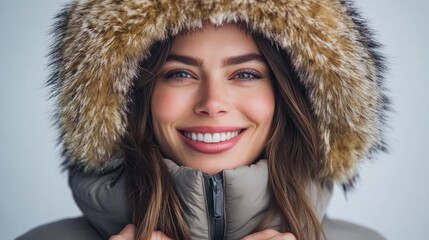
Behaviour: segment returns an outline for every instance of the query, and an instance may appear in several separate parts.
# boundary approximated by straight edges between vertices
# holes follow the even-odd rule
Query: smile
[[[246,130],[245,128],[235,127],[224,127],[202,126],[198,126],[196,127],[192,127],[179,130],[182,140],[191,148],[196,151],[203,153],[210,154],[214,154],[223,152],[233,148],[235,146]]]
[[[184,131],[182,134],[187,138],[193,141],[208,143],[217,143],[227,141],[237,137],[241,130],[237,130],[239,131],[225,132],[210,133],[192,132],[188,132]]]

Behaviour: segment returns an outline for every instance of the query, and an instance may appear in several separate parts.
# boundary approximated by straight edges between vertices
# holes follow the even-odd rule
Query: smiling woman
[[[279,231],[293,231],[298,237],[311,235],[320,238],[322,234],[321,226],[310,206],[304,205],[311,200],[304,194],[306,186],[310,184],[312,170],[317,168],[318,145],[317,128],[297,81],[292,81],[286,60],[269,42],[256,34],[250,35],[238,24],[227,24],[217,27],[206,23],[200,30],[188,32],[160,42],[152,48],[152,55],[140,65],[144,72],[137,81],[130,113],[130,125],[124,168],[124,173],[132,201],[133,212],[141,222],[136,221],[138,234],[148,238],[156,228],[177,239],[187,239],[189,233],[195,238],[221,239],[225,236],[231,239],[240,238],[257,229],[262,230],[267,224]],[[287,185],[272,180],[274,193],[281,203],[274,201],[257,207],[255,215],[243,216],[238,212],[236,222],[225,223],[223,218],[228,211],[222,209],[233,209],[244,203],[237,196],[253,198],[252,192],[236,191],[230,196],[223,195],[229,191],[226,170],[252,165],[261,159],[269,159],[271,176],[276,176]],[[175,183],[175,189],[181,191],[185,189],[196,193],[204,202],[178,195],[181,202],[195,202],[191,206],[185,205],[185,209],[204,208],[205,204],[218,207],[212,211],[199,211],[201,216],[195,218],[195,211],[182,210],[184,204],[175,203],[176,194],[173,190],[165,195],[155,196],[155,192],[169,185],[169,175],[166,170],[162,171],[164,164],[162,157],[170,159],[177,164],[196,170],[200,177],[185,182],[199,183],[205,188],[191,188]],[[272,223],[274,218],[266,213],[280,210],[280,217],[285,219],[285,223]],[[213,184],[222,186],[215,195],[210,192],[215,190]],[[261,189],[265,193],[268,179],[264,179]],[[217,220],[203,224],[199,222],[205,218]],[[186,222],[193,227],[200,225],[198,232],[186,226]],[[297,219],[308,222],[303,229]],[[164,206],[158,204],[165,198],[169,199]],[[164,179],[158,187],[155,179]],[[187,221],[180,220],[182,211]],[[291,199],[298,199],[299,204],[293,203]],[[183,226],[181,230],[175,231],[176,226]],[[218,218],[212,216],[218,209]],[[147,213],[156,213],[152,217]],[[276,66],[283,66],[282,71]]]
[[[155,82],[151,102],[152,120],[156,141],[160,146],[165,157],[173,159],[181,165],[188,166],[213,175],[223,170],[251,164],[259,157],[267,142],[274,111],[274,96],[268,67],[260,53],[252,37],[234,25],[230,24],[217,28],[212,25],[205,26],[202,30],[178,36],[173,41],[169,55],[166,62],[161,68]]]
[[[76,201],[91,224],[81,218],[49,225],[31,232],[20,239],[59,238],[52,230],[69,229],[63,225],[75,226],[76,231],[64,230],[74,239],[94,239],[98,237],[116,239],[156,239],[162,236],[177,239],[331,239],[383,239],[378,234],[368,229],[344,222],[330,220],[325,215],[334,182],[348,186],[355,180],[359,163],[375,151],[384,149],[382,127],[388,102],[383,92],[381,73],[383,66],[367,28],[353,9],[344,1],[244,1],[148,1],[75,1],[59,16],[56,42],[52,54],[55,68],[50,83],[58,97],[58,114],[66,165],[70,172],[70,183]]]

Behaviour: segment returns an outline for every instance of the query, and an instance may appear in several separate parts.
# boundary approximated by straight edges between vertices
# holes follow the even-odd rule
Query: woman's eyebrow
[[[235,65],[251,61],[256,61],[260,62],[265,63],[265,61],[263,57],[259,54],[255,53],[249,53],[251,54],[247,54],[226,58],[223,62],[223,66]]]
[[[175,54],[169,54],[166,61],[177,61],[185,64],[194,66],[201,67],[203,66],[203,62],[202,60],[187,56]]]
[[[224,60],[223,61],[223,66],[235,65],[240,64],[251,61],[256,61],[260,62],[265,63],[265,61],[263,57],[259,54],[255,53],[248,53],[250,54],[246,54],[237,56],[229,57]],[[203,65],[203,60],[188,56],[181,55],[177,54],[169,54],[166,61],[177,61],[185,64],[200,67],[204,66]]]

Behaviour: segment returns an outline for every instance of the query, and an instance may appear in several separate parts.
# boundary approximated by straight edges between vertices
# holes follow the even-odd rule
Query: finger
[[[152,233],[151,240],[173,240],[170,238],[162,232],[160,231],[155,231]]]
[[[118,235],[114,235],[110,237],[109,240],[129,240],[127,239],[122,236]]]
[[[110,240],[134,240],[135,230],[135,226],[132,224],[127,224],[122,231],[116,235],[111,236],[109,239]]]
[[[251,234],[241,239],[242,240],[265,240],[270,239],[280,234],[282,234],[281,233],[273,229],[267,229],[265,230]]]
[[[280,233],[276,235],[273,237],[269,239],[271,240],[296,240],[295,236],[291,233]]]

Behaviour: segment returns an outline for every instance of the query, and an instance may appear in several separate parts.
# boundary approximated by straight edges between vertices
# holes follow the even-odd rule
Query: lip
[[[229,150],[235,146],[245,131],[245,128],[228,126],[197,126],[193,127],[179,129],[179,133],[181,138],[188,146],[196,151],[203,153],[210,154],[222,153]],[[214,143],[206,143],[197,141],[193,141],[184,136],[182,132],[189,132],[208,133],[231,132],[235,131],[240,131],[237,136],[226,141]]]
[[[193,126],[195,127],[182,128],[178,130],[180,131],[193,132],[208,133],[227,132],[232,132],[246,129],[241,127],[227,126]]]

